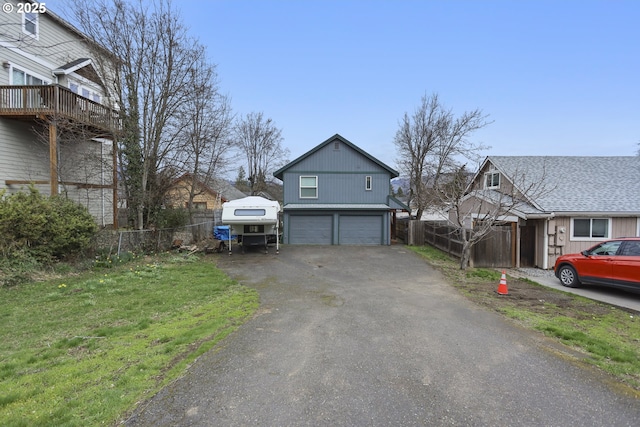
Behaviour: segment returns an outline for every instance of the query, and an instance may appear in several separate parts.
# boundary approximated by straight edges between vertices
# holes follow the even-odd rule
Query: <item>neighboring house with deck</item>
[[[34,184],[42,193],[49,195],[61,194],[86,206],[100,226],[117,225],[117,158],[114,143],[119,122],[118,113],[114,108],[114,98],[107,89],[115,71],[110,53],[90,40],[73,26],[49,11],[42,13],[17,13],[19,1],[7,0],[13,7],[13,12],[0,14],[0,148],[0,188],[12,194]]]
[[[559,255],[579,252],[599,242],[610,238],[640,236],[640,156],[620,157],[526,156],[489,156],[483,162],[468,189],[463,211],[471,213],[470,217],[475,221],[499,204],[509,211],[500,220],[512,226],[515,236],[512,240],[514,266],[527,267],[552,268]]]
[[[289,244],[356,245],[387,245],[391,243],[391,228],[396,210],[409,210],[406,206],[390,195],[390,180],[398,176],[398,172],[372,156],[341,136],[336,134],[275,172],[274,176],[283,182],[283,243]]]

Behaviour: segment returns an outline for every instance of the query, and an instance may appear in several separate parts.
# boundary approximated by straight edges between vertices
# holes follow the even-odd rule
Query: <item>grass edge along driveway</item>
[[[562,354],[574,363],[584,363],[608,373],[619,390],[640,399],[640,314],[632,310],[622,309],[608,304],[549,288],[527,279],[509,278],[509,295],[503,296],[495,293],[502,273],[494,269],[472,268],[460,270],[458,260],[431,246],[407,246],[413,251],[423,256],[429,264],[441,271],[449,283],[469,299],[475,303],[500,313],[523,327],[537,331],[572,350],[578,357],[569,356],[570,352]]]
[[[238,285],[203,257],[166,256],[159,258],[139,259],[118,268],[93,270],[84,274],[2,289],[0,348],[0,426],[30,426],[37,425],[80,426],[117,423],[139,403],[153,396],[156,392],[182,374],[187,366],[253,315],[259,304],[257,291]]]

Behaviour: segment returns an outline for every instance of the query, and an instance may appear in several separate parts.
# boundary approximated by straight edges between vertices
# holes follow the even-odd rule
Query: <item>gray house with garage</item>
[[[396,211],[409,209],[390,194],[390,180],[398,176],[398,172],[372,156],[341,136],[336,134],[275,172],[274,176],[283,182],[283,244],[354,245],[389,245],[392,239],[391,231]]]

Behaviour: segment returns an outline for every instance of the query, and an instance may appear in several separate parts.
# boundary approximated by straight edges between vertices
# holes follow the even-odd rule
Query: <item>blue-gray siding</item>
[[[389,192],[390,172],[341,141],[337,140],[339,149],[335,149],[335,143],[329,143],[311,155],[294,164],[283,173],[284,189],[284,204],[297,203],[386,203]],[[300,199],[299,176],[318,176],[318,199]],[[365,190],[365,176],[371,176],[372,182],[372,190]]]
[[[285,182],[284,189],[284,205],[301,203],[308,204],[346,203],[357,204],[367,203],[376,204],[386,204],[388,200],[390,178],[388,174],[377,172],[363,172],[351,173],[337,172],[323,173],[310,171],[305,173],[293,172],[284,173]],[[300,198],[300,176],[318,176],[317,198]],[[371,176],[372,182],[371,190],[365,190],[365,176]]]

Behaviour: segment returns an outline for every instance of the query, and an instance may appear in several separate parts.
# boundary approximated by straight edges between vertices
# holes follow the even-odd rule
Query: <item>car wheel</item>
[[[580,286],[580,282],[578,279],[577,273],[573,267],[565,265],[560,268],[558,276],[563,286],[574,288]]]

